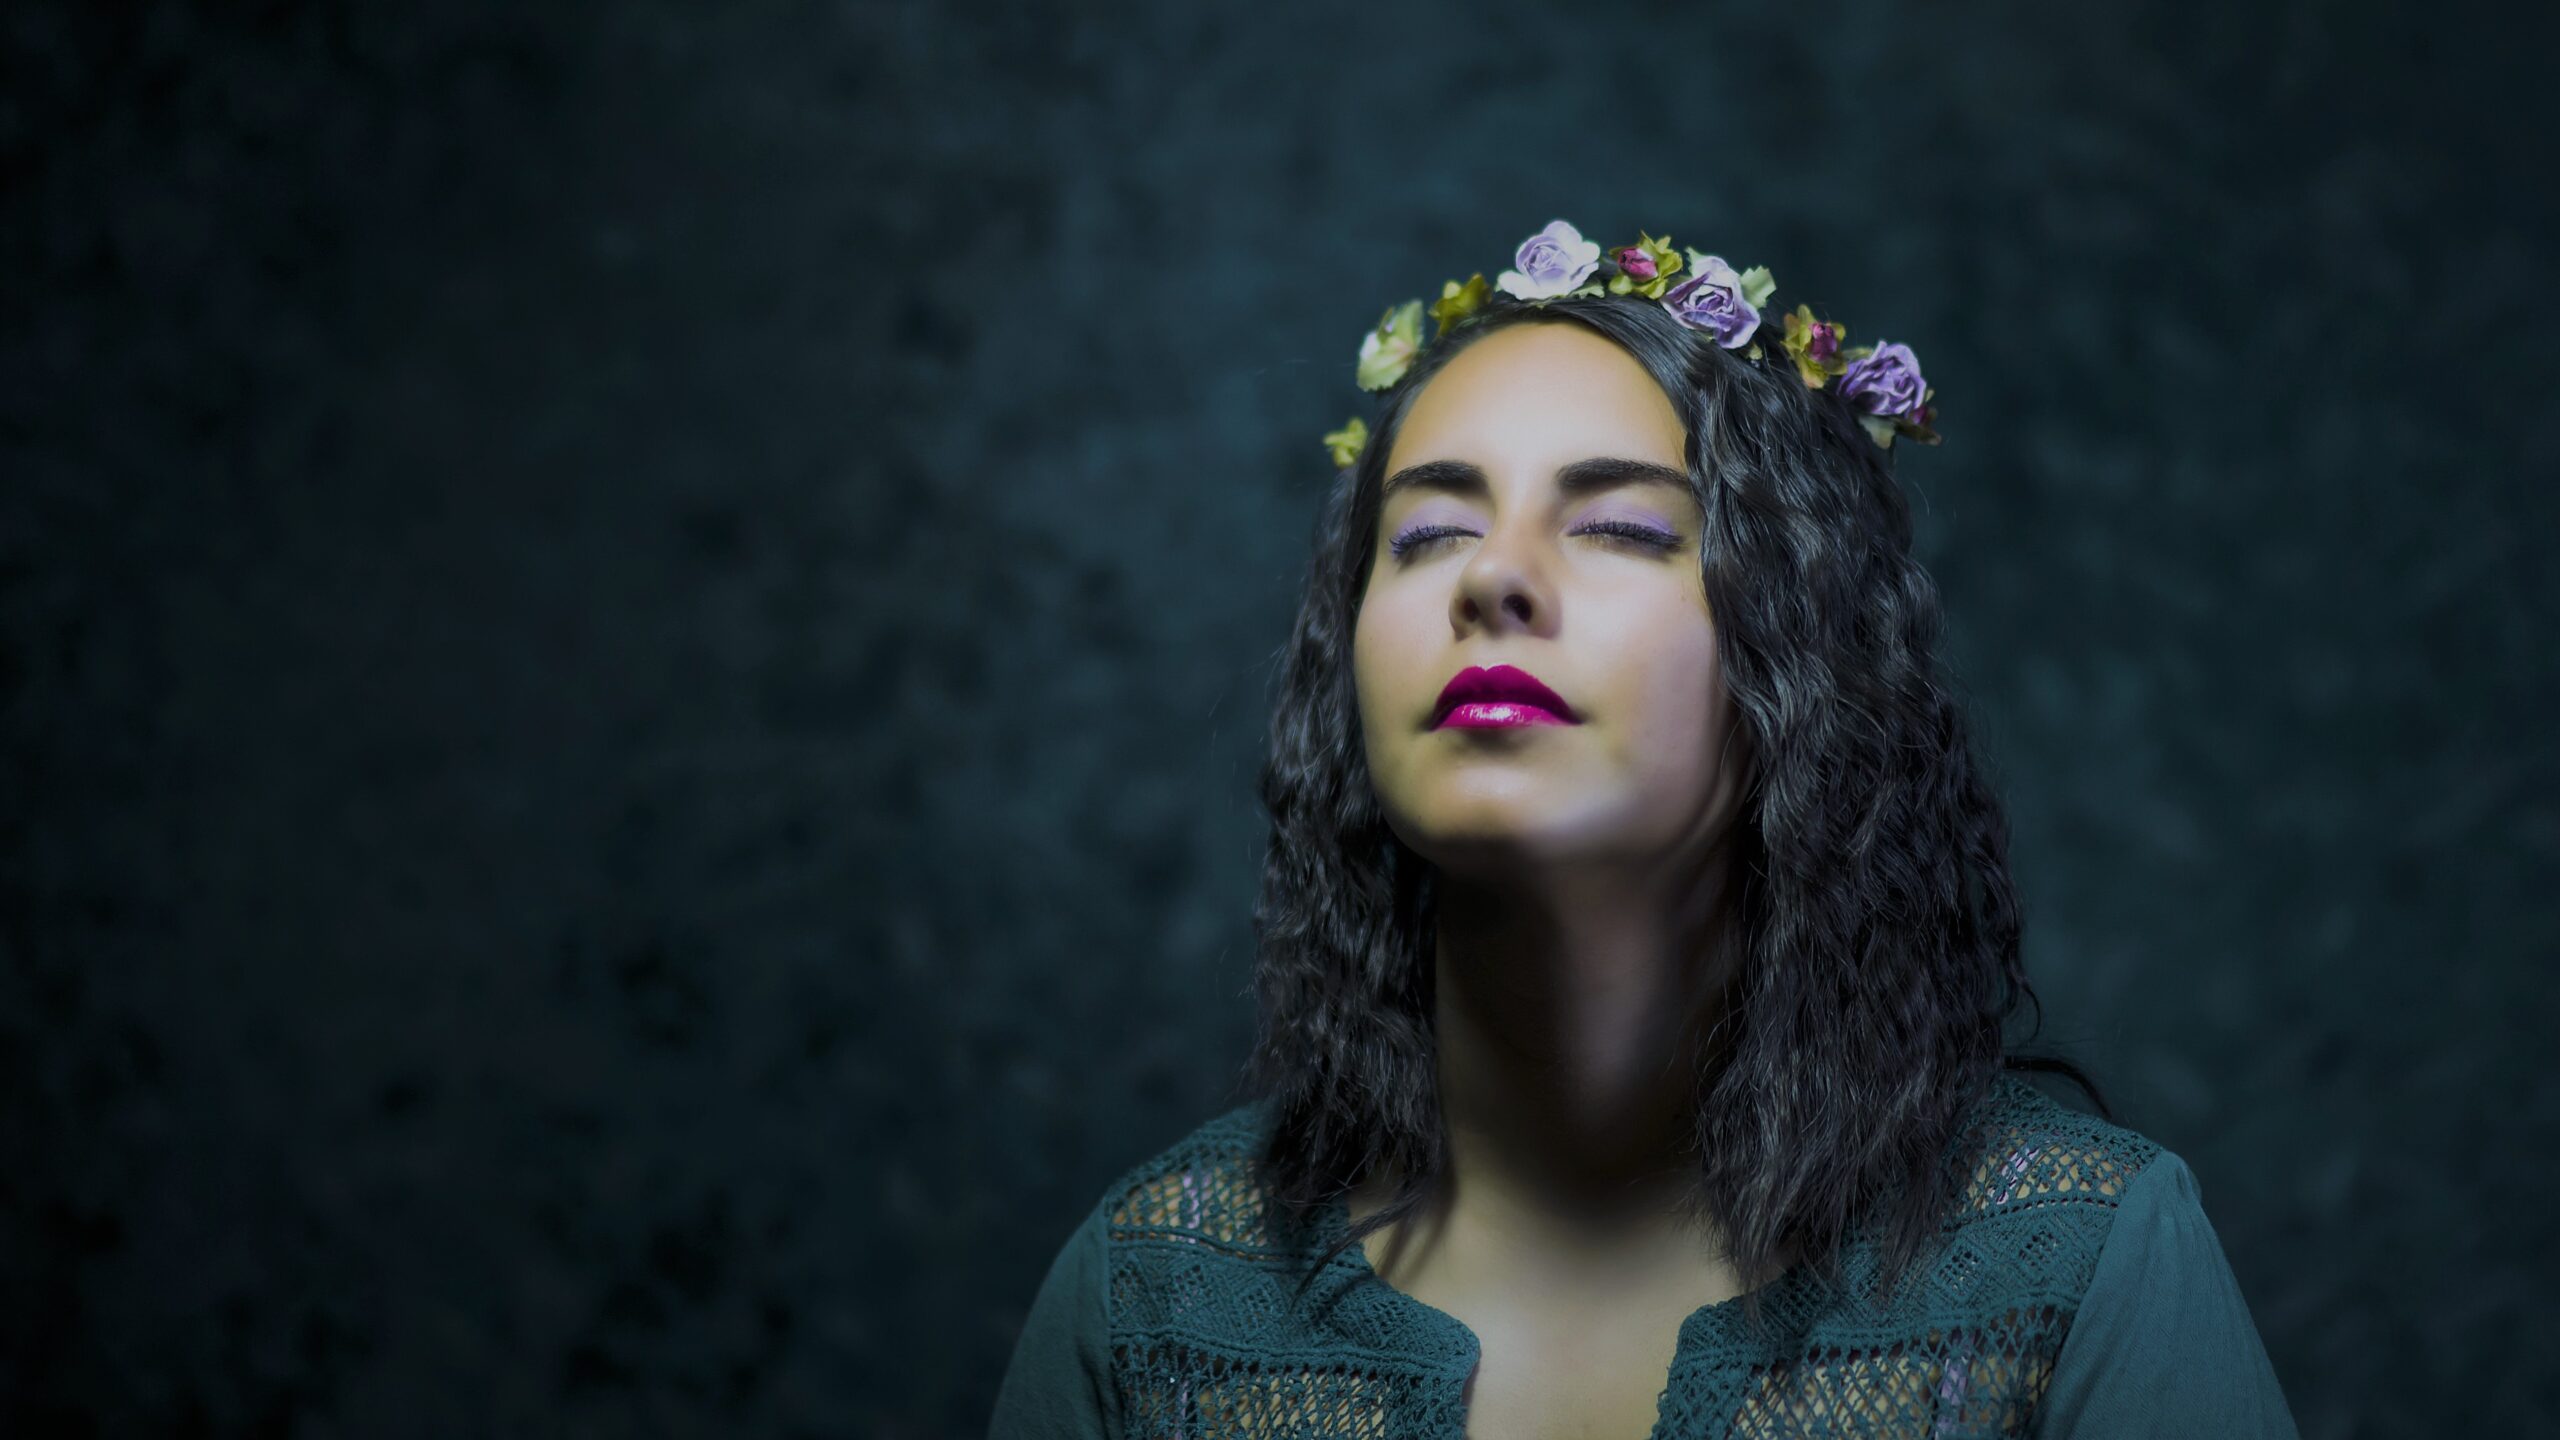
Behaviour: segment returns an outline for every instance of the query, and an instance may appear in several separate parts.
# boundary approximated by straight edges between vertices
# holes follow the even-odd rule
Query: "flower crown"
[[[1640,231],[1638,243],[1606,251],[1560,218],[1519,244],[1513,265],[1490,286],[1480,272],[1463,284],[1448,280],[1429,312],[1436,322],[1434,339],[1485,306],[1493,289],[1526,303],[1568,296],[1637,295],[1658,301],[1682,325],[1709,332],[1724,349],[1747,347],[1746,359],[1761,360],[1765,347],[1755,339],[1775,282],[1765,265],[1737,272],[1719,256],[1673,248],[1667,235],[1658,239]],[[1835,376],[1873,442],[1889,449],[1897,433],[1926,444],[1939,444],[1932,397],[1911,347],[1896,342],[1844,348],[1845,326],[1815,318],[1801,302],[1783,320],[1781,348],[1806,386],[1820,390]],[[1425,346],[1421,329],[1424,303],[1418,298],[1390,308],[1361,344],[1355,377],[1362,390],[1387,390],[1405,375]],[[1357,416],[1322,439],[1338,468],[1354,464],[1370,436],[1366,421]]]

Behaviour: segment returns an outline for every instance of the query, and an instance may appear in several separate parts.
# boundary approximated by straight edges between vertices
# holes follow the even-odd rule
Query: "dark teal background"
[[[1265,683],[1290,617],[1361,330],[1561,215],[1606,241],[1646,228],[1751,265],[1867,341],[1912,342],[1938,390],[1943,447],[1897,450],[1987,754],[2010,801],[2046,1034],[2112,1084],[2126,1120],[2186,1156],[2311,1440],[2529,1430],[2560,1411],[2552,1137],[2560,1134],[2555,663],[2551,26],[2447,5],[1208,5],[355,5],[13,7],[0,26],[0,643],[0,1143],[0,1431],[73,1435],[974,1435],[1041,1271],[1106,1180],[1231,1101],[1245,1047]]]

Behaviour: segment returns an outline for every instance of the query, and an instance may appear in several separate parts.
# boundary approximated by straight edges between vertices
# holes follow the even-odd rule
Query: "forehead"
[[[1542,475],[1575,459],[1604,454],[1681,465],[1685,434],[1679,415],[1650,373],[1620,346],[1575,323],[1551,322],[1514,325],[1471,343],[1428,380],[1406,411],[1387,461],[1390,472],[1416,462],[1442,458],[1470,459],[1493,468],[1520,465]]]

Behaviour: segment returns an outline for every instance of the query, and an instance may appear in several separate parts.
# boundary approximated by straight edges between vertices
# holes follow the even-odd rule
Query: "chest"
[[[1463,1323],[1478,1341],[1479,1360],[1466,1389],[1467,1440],[1647,1440],[1654,1430],[1685,1318],[1701,1306],[1736,1293],[1728,1270],[1703,1263],[1607,1283],[1540,1284],[1513,1272],[1411,1267],[1401,1276],[1398,1289]]]
[[[1677,1321],[1648,1335],[1568,1336],[1531,1330],[1511,1331],[1498,1321],[1481,1318],[1469,1324],[1483,1343],[1479,1368],[1467,1387],[1467,1440],[1647,1440],[1656,1425],[1660,1394],[1668,1382]]]

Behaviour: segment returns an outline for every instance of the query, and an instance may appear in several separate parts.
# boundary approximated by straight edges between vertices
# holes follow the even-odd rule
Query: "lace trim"
[[[2122,1194],[2161,1148],[2138,1133],[2065,1107],[2011,1074],[1999,1076],[1958,1141],[1974,1159],[1962,1198],[1942,1226],[1943,1250],[1887,1302],[1871,1299],[1881,1258],[1865,1236],[1844,1251],[1839,1293],[1792,1273],[1762,1292],[1770,1334],[1756,1338],[1744,1326],[1739,1298],[1704,1307],[1684,1320],[1662,1405],[1662,1434],[1786,1435],[1829,1432],[1939,1437],[2025,1433]],[[1294,1289],[1305,1264],[1342,1234],[1348,1217],[1338,1200],[1313,1234],[1282,1235],[1249,1167],[1265,1112],[1246,1104],[1217,1117],[1119,1178],[1107,1196],[1111,1326],[1116,1379],[1132,1435],[1278,1440],[1290,1436],[1396,1437],[1459,1434],[1477,1341],[1456,1319],[1377,1280],[1357,1246],[1336,1257],[1302,1299]]]

